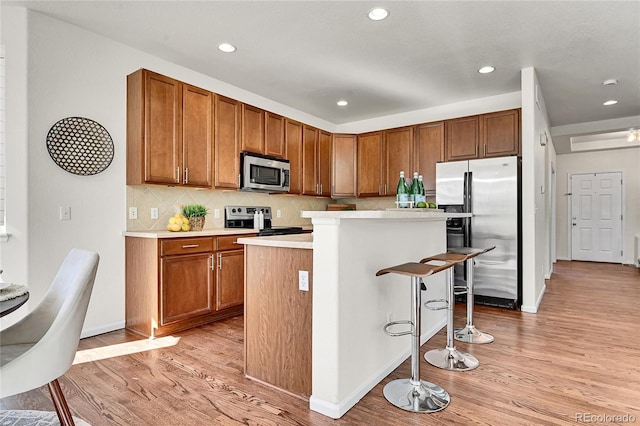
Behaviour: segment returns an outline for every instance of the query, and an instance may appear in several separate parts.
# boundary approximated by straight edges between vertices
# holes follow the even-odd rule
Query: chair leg
[[[60,422],[61,426],[75,426],[72,415],[68,406],[66,400],[62,391],[59,383],[57,379],[56,379],[51,382],[48,385],[49,390],[51,395],[54,406]]]
[[[467,322],[464,328],[455,330],[455,340],[470,343],[484,344],[494,342],[494,337],[488,333],[478,330],[473,323],[474,298],[473,289],[474,259],[469,259],[466,261],[467,281]]]

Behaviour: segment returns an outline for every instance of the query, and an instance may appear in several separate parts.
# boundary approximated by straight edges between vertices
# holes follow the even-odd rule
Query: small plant
[[[200,204],[195,204],[191,205],[185,205],[183,208],[183,215],[188,218],[195,217],[205,217],[208,213],[208,208]]]

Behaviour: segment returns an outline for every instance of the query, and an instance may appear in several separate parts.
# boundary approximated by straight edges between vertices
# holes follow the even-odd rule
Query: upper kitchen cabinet
[[[127,185],[148,184],[184,185],[199,187],[211,187],[212,114],[212,93],[150,71],[142,69],[133,73],[127,77]]]
[[[217,188],[224,188],[235,189],[239,188],[240,148],[240,102],[219,95],[215,95],[214,104],[214,115],[215,119],[214,134],[214,186]]]
[[[357,197],[375,197],[385,195],[383,184],[384,177],[383,158],[384,147],[383,138],[383,133],[379,131],[357,135]]]
[[[385,163],[384,193],[381,195],[395,195],[399,178],[400,171],[404,171],[406,177],[410,178],[415,170],[413,158],[414,158],[413,148],[414,142],[414,127],[393,128],[384,132],[385,148],[385,153],[384,157]]]
[[[480,115],[480,131],[482,148],[481,157],[497,157],[520,154],[521,139],[520,134],[520,109],[509,110]]]
[[[416,126],[415,133],[414,158],[416,171],[423,176],[423,180],[425,192],[433,194],[436,188],[436,163],[445,160],[445,126],[444,122],[435,122],[433,123],[428,123]]]
[[[308,195],[331,196],[331,134],[303,124],[302,143],[302,195]]]
[[[331,197],[338,198],[356,197],[356,191],[357,143],[357,135],[334,134],[332,144],[332,192]]]
[[[285,121],[285,158],[289,160],[290,164],[290,194],[302,194],[302,163],[303,165],[302,154],[303,125],[298,122],[287,119]]]
[[[479,132],[479,116],[470,116],[446,121],[445,135],[446,161],[452,161],[478,158]]]
[[[241,151],[248,151],[260,154],[264,154],[265,132],[265,115],[263,110],[243,103],[241,107]]]
[[[265,143],[264,154],[283,158],[285,155],[285,118],[279,115],[266,111],[265,114]]]

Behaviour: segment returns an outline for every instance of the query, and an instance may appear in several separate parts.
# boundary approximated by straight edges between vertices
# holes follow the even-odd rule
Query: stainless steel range
[[[259,230],[258,235],[259,236],[295,234],[303,233],[302,227],[272,227],[272,211],[270,207],[266,206],[225,206],[225,228],[237,228],[250,229],[254,228],[254,214],[258,212],[262,212],[264,218],[263,222],[264,228]]]

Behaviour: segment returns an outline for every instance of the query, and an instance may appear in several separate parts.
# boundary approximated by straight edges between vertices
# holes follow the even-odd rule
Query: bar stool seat
[[[455,298],[454,279],[453,268],[447,270],[447,298],[429,301],[425,304],[428,308],[434,302],[442,302],[446,305],[442,307],[430,309],[447,309],[447,346],[443,349],[434,349],[427,352],[424,356],[427,362],[437,367],[453,371],[465,371],[473,369],[479,365],[479,361],[471,354],[459,351],[454,347],[453,326]],[[425,263],[434,261],[449,262],[453,264],[464,262],[468,259],[468,255],[464,254],[447,252],[428,257],[421,260],[420,263]],[[464,293],[464,290],[459,293]]]
[[[474,296],[473,292],[474,258],[496,248],[494,246],[487,248],[481,248],[465,247],[449,250],[449,253],[456,254],[463,254],[467,256],[466,267],[466,278],[467,310],[466,324],[464,328],[454,330],[454,339],[460,341],[475,344],[484,344],[493,342],[494,338],[491,334],[478,330],[473,323]]]
[[[453,263],[447,262],[441,265],[433,265],[410,262],[379,270],[375,275],[378,276],[393,273],[411,277],[412,287],[411,313],[412,317],[410,321],[395,321],[384,325],[384,332],[391,336],[399,336],[411,334],[411,367],[412,375],[410,379],[396,379],[386,384],[383,389],[384,396],[392,404],[406,411],[421,413],[437,412],[445,408],[450,403],[450,396],[443,388],[433,383],[420,379],[419,366],[420,358],[419,354],[421,329],[421,288],[422,278],[453,267]],[[410,330],[401,332],[391,332],[389,328],[398,324],[410,324]]]

